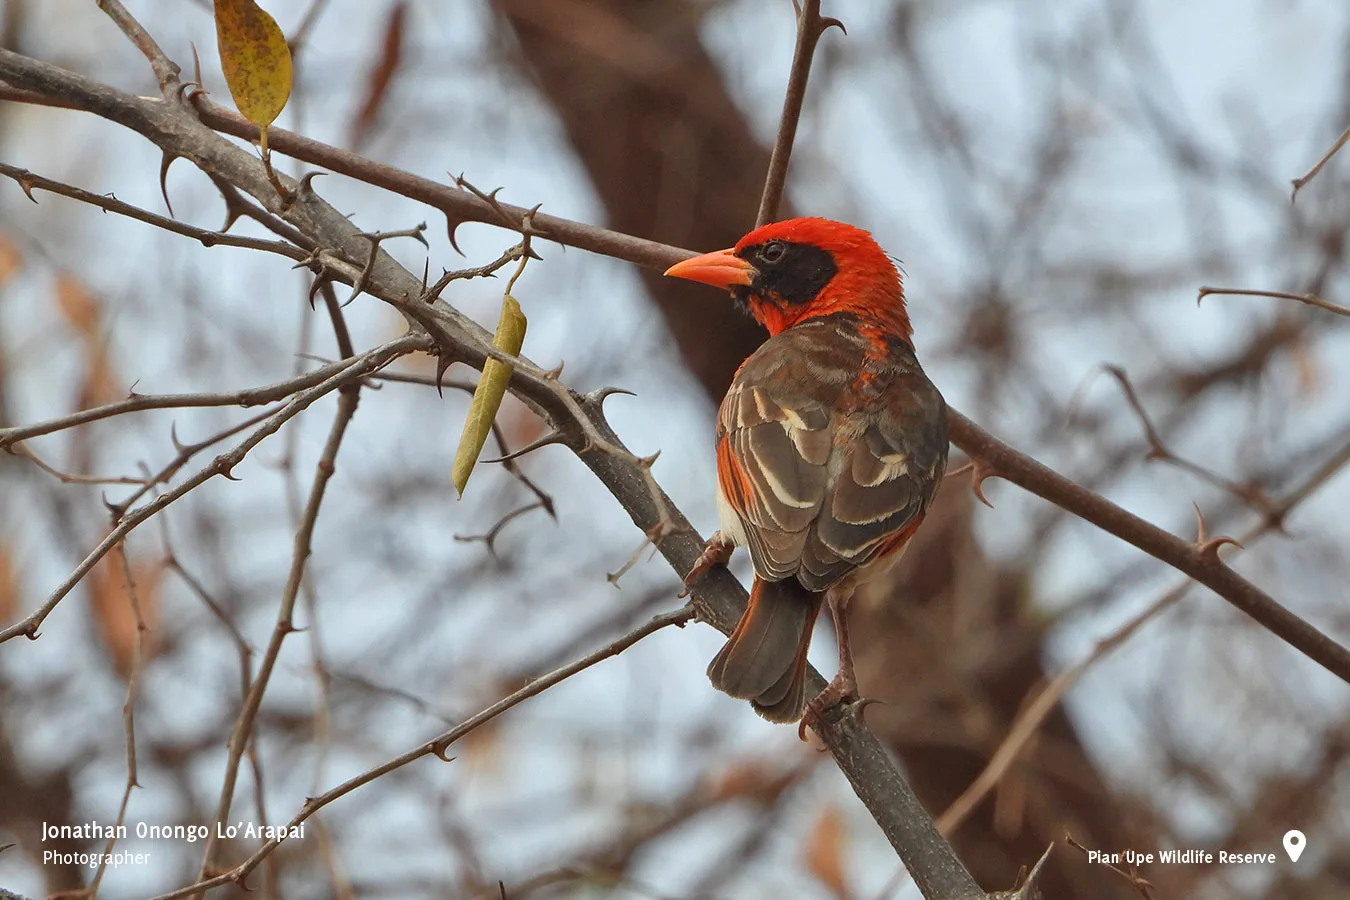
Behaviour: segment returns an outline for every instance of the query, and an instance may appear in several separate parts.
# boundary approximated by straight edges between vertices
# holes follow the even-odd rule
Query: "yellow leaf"
[[[461,498],[472,470],[480,454],[499,408],[513,370],[511,366],[498,360],[490,358],[484,364],[481,376],[474,393],[452,469],[452,482]],[[494,346],[511,355],[519,354],[525,336],[527,321],[518,303],[509,293],[503,297],[502,309],[493,341]]]
[[[17,245],[1,232],[0,235],[0,289],[22,268],[23,256]]]
[[[214,0],[219,52],[227,84],[241,114],[260,128],[262,149],[267,152],[266,129],[285,107],[292,85],[292,61],[285,37],[273,18],[252,0]]]
[[[118,547],[94,567],[86,582],[91,598],[96,631],[117,673],[124,679],[129,677],[136,659],[138,640],[143,661],[155,655],[158,630],[159,588],[164,570],[162,566],[135,561],[130,565],[135,593],[135,608],[131,589],[127,584],[123,558],[124,548]]]
[[[7,544],[0,542],[0,622],[9,624],[15,616],[18,608],[19,579]]]
[[[828,806],[822,812],[806,838],[806,864],[808,869],[837,900],[848,900],[851,896],[846,877],[844,824],[838,810],[832,806]]]
[[[64,318],[87,343],[94,344],[99,342],[100,306],[98,302],[81,281],[66,272],[58,272],[55,279],[55,288],[57,305]]]

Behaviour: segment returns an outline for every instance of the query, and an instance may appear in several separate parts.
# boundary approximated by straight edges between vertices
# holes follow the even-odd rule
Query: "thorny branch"
[[[426,303],[420,282],[379,248],[373,258],[368,243],[347,218],[313,194],[284,183],[289,196],[281,201],[257,159],[202,127],[177,103],[132,97],[75,74],[0,50],[0,76],[15,86],[44,94],[80,98],[95,112],[143,134],[170,156],[186,157],[216,181],[223,181],[253,196],[266,210],[300,231],[318,247],[307,262],[324,265],[333,279],[365,284],[367,292],[398,308],[416,331],[429,331],[444,365],[457,360],[479,368],[488,356],[513,364],[512,390],[554,425],[557,440],[569,446],[601,479],[679,573],[687,572],[702,551],[701,539],[656,483],[647,460],[639,459],[624,447],[603,417],[603,400],[612,390],[579,396],[559,383],[555,374],[496,350],[484,330],[441,301]],[[950,900],[984,897],[944,840],[878,740],[855,717],[822,722],[817,730],[862,799],[925,890]],[[728,572],[709,577],[694,601],[699,617],[729,632],[745,603],[745,591]],[[512,210],[461,187],[455,193],[489,213],[484,219],[544,238],[543,217],[524,209],[514,223]],[[601,231],[607,241],[632,244],[632,240]],[[825,683],[814,670],[810,675],[817,690]],[[155,508],[124,522],[140,521],[159,510]],[[66,593],[83,572],[78,571],[59,594]],[[682,257],[679,251],[643,242]],[[48,612],[61,597],[57,596],[43,609]],[[165,496],[182,496],[190,486]]]
[[[364,377],[402,355],[428,346],[427,338],[409,335],[388,343],[357,358],[344,368],[317,385],[297,394],[246,439],[230,451],[219,456],[183,483],[119,518],[118,523],[36,610],[22,620],[0,631],[0,643],[22,635],[36,640],[39,626],[60,602],[99,561],[134,529],[201,485],[217,475],[229,477],[232,469],[242,461],[253,448],[318,399],[352,379]]]
[[[1104,529],[1193,577],[1201,569],[1183,548],[1186,543],[1061,476],[994,438],[973,422],[953,410],[951,425],[955,444],[983,465],[985,474],[1017,472],[1014,483]],[[426,203],[462,219],[503,226],[502,213],[525,218],[531,210],[499,202],[495,206],[462,189],[449,187],[275,127],[269,129],[269,143],[275,150]],[[150,126],[167,115],[158,102],[128,97],[101,85],[9,51],[0,51],[0,78],[47,99],[90,109],[167,144],[171,138],[158,137]],[[1205,572],[1204,584],[1343,680],[1350,681],[1350,653],[1219,562]],[[534,236],[661,270],[695,254],[691,251],[540,213],[531,217]],[[483,340],[482,328],[453,312],[431,304],[421,317],[426,320],[444,315],[477,339],[450,338],[442,327],[428,326],[470,365],[479,365],[486,356],[503,357]],[[537,367],[506,359],[518,368],[511,387],[538,411],[561,400]],[[229,134],[257,138],[257,129],[243,119],[200,98],[193,99],[202,123]],[[410,287],[378,296],[413,317],[406,298],[420,294]],[[193,160],[211,172],[218,162],[213,155]],[[666,555],[681,574],[697,555],[680,564],[676,555]],[[193,142],[187,141],[182,155],[203,157]],[[982,447],[1000,461],[996,463],[974,447]],[[612,491],[623,490],[616,481],[605,481]],[[563,400],[567,412],[574,415],[577,407]],[[241,185],[254,179],[240,172]],[[580,430],[589,433],[583,415]]]
[[[187,157],[209,174],[252,193],[264,206],[327,249],[310,257],[332,267],[335,276],[352,284],[369,282],[368,291],[401,310],[415,326],[430,333],[442,357],[479,366],[487,356],[500,357],[477,327],[440,303],[416,309],[416,280],[368,243],[363,257],[355,230],[312,194],[298,193],[293,204],[280,209],[257,160],[201,130],[175,103],[177,69],[114,0],[100,4],[126,18],[118,21],[157,68],[166,101],[136,99],[7,51],[0,52],[0,74],[20,91],[49,102],[86,109],[139,131],[171,154]],[[953,441],[989,470],[1061,505],[1195,577],[1348,681],[1347,653],[1227,568],[1216,556],[1161,531],[1006,446],[954,412]],[[559,441],[567,444],[596,472],[644,530],[658,530],[658,548],[682,573],[697,555],[698,539],[637,458],[624,449],[604,420],[600,397],[578,396],[526,360],[508,359],[517,369],[511,388],[558,427]],[[269,131],[273,148],[433,204],[451,216],[517,228],[502,216],[528,222],[530,211],[492,202],[458,187],[451,189],[278,130]],[[825,722],[822,736],[870,807],[893,785],[894,768],[858,722]],[[533,217],[532,234],[647,265],[665,266],[688,255],[687,251],[543,215]],[[729,629],[744,595],[728,574],[710,578],[695,602],[699,617]],[[194,100],[204,122],[233,134],[251,127],[199,97]],[[271,847],[266,846],[233,872],[168,895],[173,896],[244,878]],[[391,769],[383,766],[329,793],[335,798]],[[34,635],[39,619],[13,633],[0,633],[0,640],[22,633]],[[320,806],[320,797],[302,811],[299,822]],[[430,752],[444,752],[435,741]]]
[[[228,821],[240,763],[252,736],[253,725],[285,638],[294,631],[293,617],[295,605],[311,550],[313,532],[329,481],[334,473],[337,456],[348,426],[355,413],[360,395],[357,383],[347,380],[339,394],[337,409],[326,444],[317,465],[311,489],[295,539],[290,570],[278,610],[276,624],[256,675],[245,697],[234,729],[228,743],[228,757],[214,822]],[[219,847],[217,840],[218,832],[212,832],[207,841],[198,878],[203,878],[214,867]],[[332,297],[335,324],[342,322]],[[345,325],[339,333],[345,335]]]
[[[1198,464],[1179,456],[1168,447],[1146,410],[1126,372],[1117,366],[1108,365],[1104,369],[1120,386],[1125,396],[1126,401],[1139,419],[1149,446],[1148,459],[1161,461],[1192,474],[1225,491],[1268,518],[1274,515],[1274,506],[1263,490],[1255,483],[1242,484],[1224,477]]]
[[[456,741],[514,707],[599,662],[618,655],[647,636],[672,625],[682,626],[697,615],[691,604],[657,616],[650,621],[597,650],[540,677],[442,734],[307,801],[299,813],[290,820],[285,830],[298,826],[323,807],[366,784],[419,759],[433,755],[449,762],[446,752]],[[151,900],[169,900],[203,892],[209,888],[231,883],[244,885],[249,874],[283,842],[284,838],[271,838],[247,859],[223,874],[156,896]]]
[[[250,407],[277,402],[299,391],[313,387],[349,367],[350,360],[328,364],[298,377],[272,385],[229,392],[211,392],[159,395],[143,395],[132,392],[128,399],[84,410],[59,418],[29,425],[0,428],[0,449],[9,449],[18,442],[128,413],[148,410],[229,406]]]
[[[1176,568],[1207,587],[1297,649],[1350,684],[1350,652],[1278,602],[1220,560],[1213,546],[1187,542],[1153,525],[1021,453],[984,431],[953,409],[949,411],[950,441],[973,458],[982,460],[997,475],[1036,494]]]
[[[304,261],[309,254],[289,243],[229,234],[222,231],[213,231],[185,224],[175,219],[159,215],[124,202],[111,195],[98,194],[41,176],[24,169],[0,163],[0,174],[10,178],[16,182],[31,201],[38,203],[32,191],[39,189],[83,202],[101,209],[141,221],[169,232],[193,238],[209,248],[217,245],[264,251],[285,256],[295,261]]]
[[[1007,735],[982,772],[938,820],[938,827],[945,834],[952,833],[1005,774],[1032,740],[1040,726],[1065,694],[1077,683],[1088,669],[1127,641],[1145,625],[1176,604],[1190,589],[1194,582],[1188,579],[1176,585],[1152,604],[1105,637],[1097,641],[1089,653],[1076,663],[1064,669],[1036,692],[1010,727]],[[1337,453],[1321,466],[1278,507],[1270,506],[1277,515],[1267,515],[1237,541],[1225,538],[1214,539],[1249,547],[1261,537],[1279,528],[1292,509],[1309,496],[1329,475],[1350,460],[1350,447]],[[1197,509],[1197,545],[1208,543],[1205,524]]]

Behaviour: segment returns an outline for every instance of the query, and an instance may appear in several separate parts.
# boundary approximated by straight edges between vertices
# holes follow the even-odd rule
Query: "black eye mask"
[[[733,293],[738,301],[744,302],[749,294],[769,300],[776,299],[790,305],[799,305],[811,301],[838,272],[832,253],[818,246],[779,241],[771,241],[764,244],[743,248],[738,255],[755,265],[759,273],[748,288],[737,288]]]

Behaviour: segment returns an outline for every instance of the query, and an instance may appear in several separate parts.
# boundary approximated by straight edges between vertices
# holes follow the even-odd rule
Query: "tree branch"
[[[446,732],[307,801],[285,827],[285,831],[298,827],[323,807],[374,780],[426,756],[435,755],[445,759],[446,750],[459,739],[523,702],[604,660],[616,656],[646,637],[671,625],[684,626],[694,615],[693,607],[687,606],[656,616],[648,622],[597,650],[531,681],[523,687],[460,723]],[[271,838],[242,863],[222,874],[157,896],[151,900],[170,900],[202,892],[210,888],[230,883],[243,885],[248,875],[282,843],[285,838]]]
[[[514,366],[511,390],[551,421],[561,438],[615,495],[641,530],[658,536],[657,547],[680,575],[688,571],[702,551],[702,540],[652,478],[649,469],[625,448],[605,421],[600,398],[577,395],[527,359],[507,357],[492,347],[485,331],[442,302],[425,303],[420,281],[381,251],[369,270],[368,292],[390,304],[432,335],[443,362],[462,361],[479,368],[487,357],[504,358]],[[296,200],[289,205],[278,197],[256,157],[207,130],[175,102],[132,97],[64,70],[0,50],[0,76],[20,89],[65,100],[141,133],[168,153],[188,158],[210,175],[234,184],[319,244],[340,275],[353,282],[365,272],[370,245],[343,215],[291,181]],[[1227,568],[1218,558],[1151,525],[1019,453],[953,411],[953,442],[1002,476],[1058,504],[1203,582],[1343,679],[1350,681],[1350,653]],[[965,874],[880,743],[855,719],[824,721],[818,731],[857,792],[925,891],[942,891],[941,884],[957,885],[955,892],[931,894],[949,900],[983,896]],[[422,179],[277,129],[268,129],[272,148],[434,205],[452,216],[523,230],[529,210],[489,202],[469,192]],[[537,213],[529,220],[532,235],[650,266],[664,267],[690,255],[688,251]],[[702,582],[694,601],[699,617],[727,633],[746,603],[744,590],[729,572],[717,570]],[[246,137],[257,133],[202,101],[197,104],[203,122]],[[825,682],[813,669],[810,678],[817,689]],[[219,884],[243,877],[234,873],[210,883]],[[382,768],[362,777],[363,784],[387,770]]]
[[[832,26],[844,27],[837,19],[820,17],[820,0],[805,0],[798,11],[796,43],[777,135],[771,157],[765,185],[756,221],[758,227],[775,220],[785,185],[787,172],[804,101],[807,83],[817,43],[825,30]]]
[[[1345,681],[1350,684],[1350,652],[1231,569],[1206,542],[1189,543],[1149,523],[998,440],[958,412],[951,410],[948,417],[952,444],[989,466],[993,473],[1057,505],[1177,569],[1206,586],[1280,638]]]
[[[39,608],[22,620],[0,631],[0,643],[22,635],[36,640],[40,625],[56,606],[104,556],[138,526],[213,477],[227,474],[256,446],[316,400],[350,380],[362,378],[403,354],[427,347],[427,338],[409,335],[392,341],[351,361],[345,368],[319,384],[298,394],[244,441],[227,453],[223,454],[183,483],[126,515],[51,594]]]

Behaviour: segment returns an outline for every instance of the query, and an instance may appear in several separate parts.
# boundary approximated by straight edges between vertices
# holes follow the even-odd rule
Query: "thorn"
[[[533,451],[552,444],[564,444],[565,440],[561,432],[553,431],[541,438],[521,448],[500,457],[492,459],[480,460],[480,464],[495,463],[503,463],[517,459]]]
[[[181,443],[176,433],[176,421],[171,421],[171,441],[176,451],[180,454],[184,452],[186,448],[184,444]]]
[[[327,174],[326,172],[320,171],[313,171],[305,174],[300,180],[298,189],[292,199],[291,204],[307,193],[313,193],[312,182],[314,178]]]
[[[661,454],[660,449],[648,457],[636,457],[636,462],[639,467],[645,470],[650,470]]]
[[[454,364],[454,360],[449,359],[443,355],[438,354],[435,378],[436,387],[438,392],[438,397],[443,398],[443,377],[446,371]]]
[[[175,217],[167,190],[167,174],[172,163],[178,156],[166,150],[162,155],[160,170],[160,183],[162,196],[165,202],[170,217]]]
[[[549,380],[556,381],[560,378],[564,368],[565,361],[560,361],[557,366],[544,373],[544,379]]]
[[[469,220],[451,214],[447,212],[445,213],[447,224],[447,236],[450,244],[455,251],[461,256],[466,256],[457,243],[457,229]]]
[[[823,17],[820,21],[819,33],[822,34],[831,27],[836,27],[847,36],[847,31],[844,25],[839,19],[832,17]]]
[[[864,713],[867,708],[872,705],[888,705],[887,702],[879,698],[861,697],[846,708],[846,714],[856,717],[859,724],[865,725]]]
[[[199,89],[188,99],[194,101],[199,97],[207,96],[209,92],[207,92],[203,86],[202,75],[202,69],[199,54],[195,42],[190,42],[190,46],[193,56],[195,81],[188,84],[194,84]]]
[[[325,283],[332,280],[322,272],[317,274],[310,286],[308,294],[308,300],[312,311],[316,309],[316,296],[322,288]]]
[[[38,203],[32,192],[33,183],[30,179],[21,176],[17,180],[21,188],[30,201],[36,204]]]
[[[237,220],[248,213],[246,207],[240,199],[232,185],[215,176],[210,176],[226,205],[226,215],[224,223],[219,230],[222,234],[227,232]]]
[[[1228,536],[1219,536],[1212,539],[1208,537],[1206,525],[1201,511],[1197,503],[1193,503],[1197,519],[1197,538],[1194,545],[1198,553],[1207,560],[1212,562],[1221,563],[1218,552],[1224,545],[1232,545],[1241,549],[1245,549],[1241,542]]]
[[[972,491],[979,501],[991,509],[995,507],[983,492],[983,482],[991,477],[1001,477],[997,471],[982,460],[976,460],[971,462],[971,485]]]
[[[1244,545],[1236,539],[1226,536],[1221,536],[1197,545],[1196,549],[1206,560],[1219,563],[1223,562],[1218,552],[1223,545],[1231,545],[1241,549],[1245,549]]]
[[[593,391],[585,395],[587,401],[603,409],[603,402],[609,397],[618,394],[630,396],[637,396],[634,392],[623,388],[611,386],[606,386]]]

